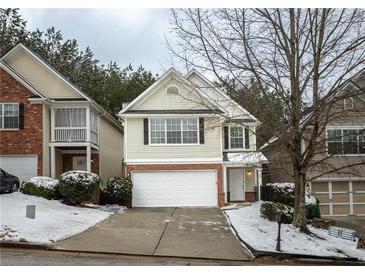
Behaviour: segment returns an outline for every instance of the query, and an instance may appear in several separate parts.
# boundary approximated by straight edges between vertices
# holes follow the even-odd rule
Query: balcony
[[[70,143],[71,142],[77,143],[78,142],[90,142],[95,144],[99,144],[99,133],[98,135],[99,118],[97,113],[91,109],[87,107],[79,108],[64,108],[56,108],[52,109],[51,116],[52,120],[51,133],[51,141],[54,142]]]

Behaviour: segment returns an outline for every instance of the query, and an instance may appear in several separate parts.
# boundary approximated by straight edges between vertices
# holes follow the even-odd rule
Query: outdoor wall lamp
[[[247,171],[247,175],[249,176],[253,173],[250,171],[251,170]]]

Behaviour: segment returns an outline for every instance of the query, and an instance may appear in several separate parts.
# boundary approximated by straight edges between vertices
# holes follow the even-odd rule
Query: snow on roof
[[[268,160],[264,155],[263,153],[259,152],[240,152],[238,153],[227,153],[227,156],[228,162],[235,163],[240,163],[248,165],[254,165],[261,164],[267,162],[268,162]]]

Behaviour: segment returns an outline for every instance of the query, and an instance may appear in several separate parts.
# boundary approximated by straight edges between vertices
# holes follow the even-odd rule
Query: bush
[[[34,177],[22,183],[20,190],[22,193],[35,196],[42,197],[49,200],[55,199],[59,199],[61,198],[60,194],[58,190],[58,181],[48,177],[42,177]]]
[[[283,214],[282,215],[282,219],[281,219],[283,223],[291,223],[293,219],[293,207],[289,206],[286,205],[282,203],[268,202],[263,202],[260,209],[260,213],[262,217],[267,219],[271,221],[275,221],[275,216],[279,213]]]
[[[295,200],[294,193],[294,184],[292,183],[272,183],[274,184],[270,184],[266,185],[270,188],[271,197],[270,201],[277,203],[282,203],[286,205],[293,206],[294,206],[294,198]]]
[[[105,193],[114,199],[121,202],[122,201],[130,201],[132,198],[132,182],[130,176],[126,176],[128,177],[113,177],[109,179],[106,183]]]
[[[93,195],[100,187],[102,181],[98,175],[84,171],[71,171],[64,173],[60,176],[59,181],[59,191],[61,195],[65,201],[71,204],[81,204],[91,199]]]

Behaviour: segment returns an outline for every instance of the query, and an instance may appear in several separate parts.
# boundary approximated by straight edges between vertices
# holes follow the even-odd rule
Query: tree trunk
[[[306,179],[306,175],[299,171],[295,177],[295,197],[294,208],[293,225],[299,228],[301,232],[303,232],[309,234],[310,232],[307,226],[306,208],[305,205]]]

